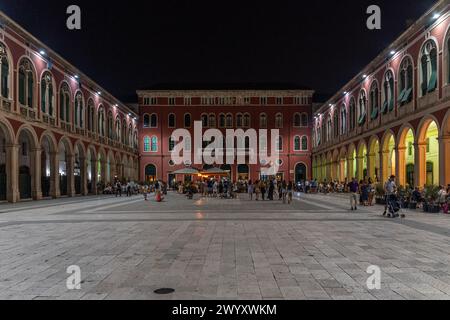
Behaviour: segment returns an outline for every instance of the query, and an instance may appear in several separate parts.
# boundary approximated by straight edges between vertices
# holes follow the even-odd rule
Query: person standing
[[[261,182],[257,181],[256,180],[255,185],[256,201],[259,201],[259,196],[261,191],[260,187],[260,183]]]
[[[275,191],[273,180],[271,180],[269,184],[268,199],[271,201],[273,201],[274,193],[274,189]]]
[[[282,184],[282,194],[283,204],[286,204],[287,196],[287,185],[286,181],[283,181]]]
[[[261,189],[262,200],[265,201],[266,191],[267,191],[266,189],[266,185],[264,181],[261,181],[261,185],[260,189]]]
[[[359,185],[355,177],[354,179],[353,177],[352,182],[350,182],[348,186],[350,195],[350,198],[351,210],[357,210],[358,197]]]
[[[387,212],[388,206],[389,201],[391,201],[395,198],[396,190],[397,192],[397,187],[395,182],[395,178],[396,178],[393,174],[386,182],[384,186],[386,204],[385,205],[385,209],[383,215],[384,216],[386,216]]]

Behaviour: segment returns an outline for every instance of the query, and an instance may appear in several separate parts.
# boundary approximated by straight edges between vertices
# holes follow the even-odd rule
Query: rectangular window
[[[276,100],[276,104],[278,105],[282,105],[283,103],[283,98],[281,97],[277,97]]]
[[[251,103],[251,98],[249,97],[245,97],[244,100],[244,105],[250,105]]]
[[[176,105],[176,98],[171,97],[170,99],[169,97],[169,105],[173,106]]]
[[[184,100],[184,104],[188,106],[192,105],[192,98],[190,97],[185,97]]]
[[[260,104],[263,105],[267,105],[268,101],[268,98],[266,97],[261,97],[260,100]]]

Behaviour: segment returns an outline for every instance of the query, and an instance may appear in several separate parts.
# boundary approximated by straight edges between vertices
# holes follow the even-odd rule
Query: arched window
[[[34,108],[34,83],[35,83],[33,70],[32,63],[27,59],[22,59],[19,66],[18,78],[19,84],[19,103],[23,106],[30,108]]]
[[[267,128],[267,115],[265,114],[261,114],[260,117],[260,128],[265,129]]]
[[[208,116],[207,114],[203,114],[201,115],[202,127],[204,128],[208,128]]]
[[[356,110],[355,99],[352,97],[350,104],[349,118],[350,122],[350,129],[351,131],[355,129],[356,123]]]
[[[150,127],[153,128],[157,128],[158,126],[158,116],[156,114],[152,114],[150,118]]]
[[[115,124],[115,128],[114,139],[117,141],[121,141],[121,122],[119,116],[117,116],[116,119]]]
[[[215,114],[210,114],[209,117],[209,127],[212,128],[216,128],[216,118]]]
[[[128,130],[128,137],[129,135],[128,140],[129,140],[128,142],[130,147],[133,147],[133,129],[131,124],[130,123]]]
[[[75,97],[75,126],[80,128],[84,128],[84,112],[83,97],[81,93],[82,92],[78,92]]]
[[[250,114],[246,113],[244,116],[244,127],[246,128],[250,128],[251,124],[251,118]]]
[[[184,119],[184,127],[187,128],[191,128],[191,115],[189,114],[185,114]]]
[[[275,118],[275,128],[278,129],[283,128],[283,115],[280,113],[278,113]]]
[[[428,40],[424,45],[421,52],[420,66],[421,84],[421,92],[422,96],[434,91],[437,87],[437,48],[436,43],[432,40]]]
[[[299,113],[295,113],[294,116],[294,127],[301,127],[302,122],[301,119],[301,115]]]
[[[150,137],[146,136],[145,138],[144,136],[144,152],[150,152],[151,145],[151,141]]]
[[[304,113],[301,116],[301,126],[304,127],[308,127],[308,125],[309,119],[308,114]]]
[[[127,125],[126,120],[123,120],[122,125],[122,138],[121,140],[122,144],[127,145],[128,139],[127,129]]]
[[[104,137],[106,133],[105,128],[105,111],[102,105],[99,107],[98,118],[98,122],[97,126],[98,132],[100,136]]]
[[[302,151],[308,151],[308,140],[307,136],[303,136],[301,142],[301,147]]]
[[[158,150],[158,138],[155,136],[153,136],[151,140],[151,152],[157,152]]]
[[[367,105],[367,99],[366,94],[364,90],[361,90],[358,101],[358,125],[361,126],[365,124],[366,120],[367,112],[367,108],[366,103]]]
[[[341,114],[340,119],[340,129],[341,127],[340,133],[341,135],[345,135],[347,131],[347,110],[345,105],[346,104],[342,105],[340,113]]]
[[[390,70],[388,71],[387,71],[384,77],[383,90],[383,103],[381,113],[385,114],[394,110],[395,103],[393,102],[395,101],[394,96],[394,78],[393,74]]]
[[[226,118],[224,114],[220,114],[219,117],[219,128],[225,128],[226,124]]]
[[[326,136],[327,142],[333,141],[332,140],[332,122],[331,115],[329,115],[327,119],[327,125],[326,130],[327,128]]]
[[[145,113],[143,120],[143,124],[144,128],[149,128],[150,126],[150,115],[146,114]]]
[[[0,45],[0,93],[1,97],[9,99],[10,87],[10,67],[6,48],[1,42]]]
[[[294,141],[294,151],[301,151],[301,138],[299,136],[295,136]]]
[[[95,116],[95,111],[94,102],[91,100],[89,100],[88,103],[88,118],[87,120],[88,130],[92,132],[94,131],[94,126],[95,120],[94,122]]]
[[[238,113],[236,117],[236,127],[238,128],[242,128],[243,126],[243,115],[239,113]]]
[[[282,136],[278,136],[276,146],[276,150],[279,152],[283,151],[283,138]]]
[[[171,114],[170,113],[169,118],[168,124],[169,128],[175,128],[176,126],[176,118],[175,114]]]
[[[378,85],[376,81],[374,81],[371,86],[370,93],[369,101],[370,107],[370,118],[371,120],[375,120],[378,116],[379,112],[379,92]]]
[[[229,128],[233,128],[233,115],[231,114],[227,114],[226,119],[226,127]]]
[[[334,116],[333,126],[334,132],[334,136],[336,139],[339,135],[339,115],[337,110],[335,110],[334,113],[333,118]]]
[[[59,112],[60,116],[60,120],[65,123],[68,124],[70,123],[70,96],[71,96],[68,85],[64,82],[61,87],[60,92],[60,108]]]
[[[399,77],[399,93],[398,102],[401,106],[408,103],[411,102],[413,95],[413,66],[412,62],[410,58],[405,58],[401,64],[400,68]]]
[[[108,134],[108,138],[110,139],[114,139],[113,119],[113,116],[111,111],[109,111],[108,114],[107,126]]]
[[[175,142],[173,138],[171,137],[169,137],[169,152],[172,152],[174,150],[175,146]]]
[[[51,72],[45,72],[42,77],[41,82],[41,109],[42,113],[47,115],[51,117],[54,117],[54,95],[53,76],[49,73]]]

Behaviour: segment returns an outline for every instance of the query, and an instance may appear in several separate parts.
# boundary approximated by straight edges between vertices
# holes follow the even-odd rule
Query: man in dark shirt
[[[353,178],[349,185],[350,200],[351,206],[351,210],[357,210],[357,203],[358,199],[359,185],[356,179],[354,178]]]

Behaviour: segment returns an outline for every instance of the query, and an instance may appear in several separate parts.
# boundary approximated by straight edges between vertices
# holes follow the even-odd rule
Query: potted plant
[[[384,186],[380,183],[376,185],[375,190],[375,195],[376,203],[381,205],[385,205],[386,204]]]
[[[440,211],[440,207],[438,203],[437,202],[439,190],[439,186],[438,186],[431,185],[426,187],[425,192],[425,197],[424,210],[425,212],[434,213],[439,213]]]

